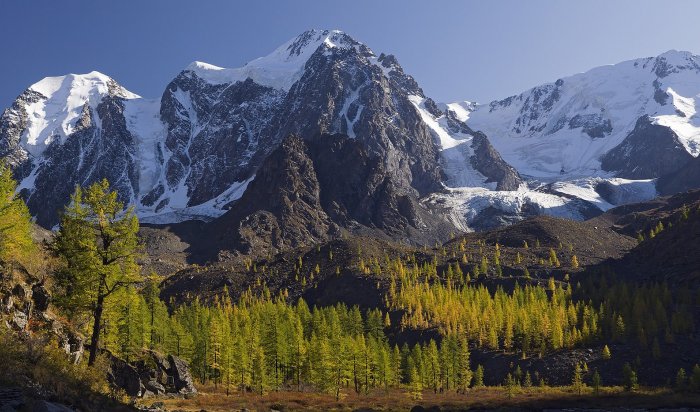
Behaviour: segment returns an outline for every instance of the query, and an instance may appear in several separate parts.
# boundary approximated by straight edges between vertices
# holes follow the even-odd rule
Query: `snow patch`
[[[456,119],[462,122],[467,122],[471,113],[476,109],[477,105],[475,102],[465,101],[460,102],[445,104],[445,108],[450,111],[454,114]]]
[[[426,99],[416,95],[412,95],[408,98],[418,111],[423,121],[434,135],[441,149],[441,160],[443,168],[448,178],[446,184],[450,187],[487,187],[495,190],[496,183],[485,183],[487,178],[473,168],[471,164],[470,158],[474,153],[471,147],[473,136],[462,132],[452,133],[446,124],[447,120],[444,115],[437,118],[428,111],[425,106]]]
[[[156,224],[177,223],[189,220],[197,220],[210,221],[222,215],[226,212],[226,206],[232,202],[239,199],[245,191],[249,183],[253,180],[255,175],[246,180],[241,182],[235,182],[225,191],[216,197],[204,203],[198,205],[187,207],[175,207],[168,205],[164,209],[157,212],[150,208],[145,208],[137,209],[137,213],[141,222],[146,223]]]
[[[137,165],[139,169],[138,194],[136,199],[139,199],[155,187],[162,176],[163,166],[158,158],[158,145],[166,136],[166,128],[160,117],[160,101],[155,99],[134,99],[124,102],[124,115],[128,129],[135,139],[137,143],[135,155]]]

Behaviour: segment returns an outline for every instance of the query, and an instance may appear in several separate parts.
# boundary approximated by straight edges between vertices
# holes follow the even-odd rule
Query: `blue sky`
[[[5,107],[28,86],[46,76],[97,70],[109,75],[132,91],[145,97],[159,97],[169,80],[191,61],[199,60],[226,67],[237,67],[254,58],[268,53],[282,43],[309,28],[337,28],[345,31],[375,51],[395,54],[406,71],[414,76],[427,94],[438,101],[472,100],[484,102],[514,94],[532,86],[597,66],[634,58],[656,55],[669,49],[689,50],[700,54],[700,1],[591,0],[583,1],[548,0],[414,1],[373,0],[216,1],[144,0],[137,1],[65,0],[39,0],[35,1],[3,1],[0,7],[0,33],[2,40],[0,67],[0,107]]]

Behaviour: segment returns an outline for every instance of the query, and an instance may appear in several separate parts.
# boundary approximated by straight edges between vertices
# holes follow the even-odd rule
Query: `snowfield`
[[[598,176],[605,177],[606,173],[600,169],[600,157],[619,144],[632,131],[638,118],[648,114],[656,123],[669,127],[678,134],[687,151],[697,157],[700,152],[700,120],[696,115],[700,101],[700,57],[687,52],[669,51],[655,58],[638,59],[596,68],[584,73],[560,79],[555,82],[536,87],[518,95],[486,105],[478,105],[465,115],[459,103],[449,105],[457,114],[461,114],[471,128],[485,133],[505,160],[523,174],[539,179],[552,180]]]

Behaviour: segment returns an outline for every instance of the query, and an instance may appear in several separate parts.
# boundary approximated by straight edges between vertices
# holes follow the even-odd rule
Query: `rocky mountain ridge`
[[[382,176],[373,179],[391,182],[391,189],[381,196],[368,185],[352,186],[359,198],[389,197],[380,203],[398,208],[393,199],[406,198],[415,210],[422,210],[451,231],[495,227],[543,214],[582,220],[623,203],[647,200],[657,195],[657,177],[665,194],[675,185],[666,182],[673,173],[684,173],[684,188],[695,187],[692,163],[700,152],[700,133],[697,125],[695,80],[700,74],[697,55],[673,51],[658,56],[597,68],[484,106],[470,103],[436,104],[391,55],[377,54],[342,31],[310,30],[292,39],[268,55],[233,70],[194,61],[171,81],[159,100],[144,99],[120,86],[115,80],[96,72],[43,79],[28,89],[0,117],[0,156],[8,161],[20,182],[20,189],[39,225],[52,228],[75,185],[83,185],[107,177],[124,202],[134,206],[143,222],[164,224],[196,219],[211,221],[231,209],[248,210],[246,216],[275,213],[261,206],[240,204],[258,195],[243,196],[267,159],[290,134],[311,141],[319,136],[340,134],[357,143],[368,159],[375,159]],[[416,238],[433,239],[435,234],[420,225],[372,221],[367,227],[404,240],[407,226]],[[329,236],[328,228],[351,229],[351,220],[329,216],[322,189],[319,202],[311,202],[324,227],[313,239]],[[315,177],[319,182],[344,180],[338,168],[328,167]],[[356,149],[345,151],[349,157],[357,154]],[[337,159],[351,166],[353,159]],[[655,156],[661,148],[667,155]]]

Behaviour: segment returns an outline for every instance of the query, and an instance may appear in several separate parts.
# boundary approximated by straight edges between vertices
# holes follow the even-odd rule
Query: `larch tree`
[[[16,183],[12,176],[11,170],[4,164],[0,163],[0,263],[12,265],[16,263],[24,265],[28,263],[29,257],[34,255],[36,248],[32,240],[31,233],[31,217],[24,201],[16,196]]]
[[[582,376],[582,371],[580,366],[578,362],[577,362],[574,368],[572,379],[572,389],[579,395],[581,395],[584,387]]]
[[[408,375],[409,379],[409,392],[411,399],[418,400],[422,399],[422,393],[423,387],[421,378],[416,368],[417,367],[410,367]]]
[[[484,369],[482,365],[478,365],[474,373],[473,386],[474,387],[483,387],[484,385]]]
[[[139,247],[137,236],[139,224],[132,208],[125,209],[123,204],[117,199],[117,193],[110,190],[109,184],[106,179],[92,185],[84,191],[77,187],[62,217],[59,231],[55,239],[55,250],[62,259],[65,265],[56,275],[57,284],[61,287],[60,299],[65,306],[76,312],[88,312],[92,319],[90,350],[88,364],[93,366],[98,352],[103,312],[107,301],[114,293],[127,286],[141,280],[136,260]]]

